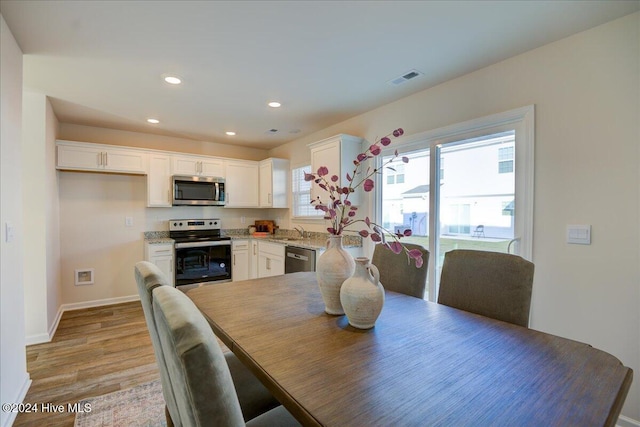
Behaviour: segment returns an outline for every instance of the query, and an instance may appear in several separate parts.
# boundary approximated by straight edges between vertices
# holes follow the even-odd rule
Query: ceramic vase
[[[317,280],[325,306],[325,312],[332,315],[343,315],[344,313],[340,300],[340,289],[344,281],[353,275],[355,268],[355,262],[353,258],[342,246],[342,235],[331,235],[328,240],[327,245],[327,250],[322,253],[317,262],[316,271]]]
[[[375,323],[381,312],[384,304],[385,298],[384,289],[379,280],[379,273],[377,267],[369,262],[369,259],[365,257],[356,258],[356,266],[354,274],[342,284],[340,295],[340,300],[350,325],[356,328],[363,329],[369,329],[374,327]]]

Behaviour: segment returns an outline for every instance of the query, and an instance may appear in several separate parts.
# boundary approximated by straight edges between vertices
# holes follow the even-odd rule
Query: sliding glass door
[[[411,160],[406,164],[399,161],[383,171],[378,187],[376,216],[379,222],[388,230],[394,232],[410,229],[413,235],[403,241],[421,244],[430,250],[428,299],[436,301],[438,281],[445,252],[454,249],[472,249],[514,253],[530,260],[531,252],[533,185],[533,106],[506,113],[407,138],[393,147]],[[382,162],[392,157],[392,153],[383,153]]]

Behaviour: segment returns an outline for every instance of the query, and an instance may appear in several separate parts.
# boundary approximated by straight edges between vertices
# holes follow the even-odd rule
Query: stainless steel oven
[[[230,281],[232,276],[231,264],[231,243],[230,238],[221,236],[219,219],[199,219],[187,220],[181,219],[179,220],[170,220],[169,226],[171,238],[175,240],[174,246],[175,250],[175,282],[176,286],[205,282]]]

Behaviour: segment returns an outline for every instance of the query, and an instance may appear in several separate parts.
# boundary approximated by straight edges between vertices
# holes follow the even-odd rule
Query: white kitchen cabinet
[[[250,267],[249,248],[250,250],[249,240],[241,240],[232,240],[232,281],[240,281],[250,279]]]
[[[98,144],[68,141],[57,141],[57,168],[63,170],[75,170],[120,173],[143,174],[147,174],[147,152],[140,150],[123,147],[111,146]]]
[[[259,206],[259,184],[259,163],[254,161],[230,160],[225,160],[225,169],[226,207],[231,208],[242,207],[251,208]]]
[[[290,173],[289,160],[285,159],[270,158],[259,162],[259,207],[264,208],[289,208],[290,178]]]
[[[263,241],[258,241],[258,278],[283,275],[285,271],[284,261],[285,259],[285,245]]]
[[[224,164],[223,159],[219,158],[206,157],[202,156],[193,156],[177,155],[173,157],[172,174],[177,175],[209,176],[212,177],[224,177]]]
[[[346,173],[352,174],[355,168],[353,162],[362,151],[362,138],[344,134],[340,134],[308,145],[311,153],[311,171],[315,174],[320,166],[324,166],[328,168],[330,174],[326,177],[329,182],[332,175],[337,175],[339,178],[335,185],[347,186]],[[328,200],[328,193],[314,184],[311,188],[311,196],[314,200],[318,195],[325,204]],[[360,188],[349,196],[349,200],[357,206],[360,202]]]
[[[172,207],[171,170],[171,156],[159,153],[149,153],[149,167],[147,177],[147,207]]]
[[[250,240],[250,246],[249,261],[250,265],[249,272],[249,276],[252,280],[258,277],[258,240]]]
[[[174,283],[174,248],[173,243],[155,243],[145,242],[145,260],[146,260],[156,265],[163,273],[166,277],[167,281],[171,286],[175,286]]]

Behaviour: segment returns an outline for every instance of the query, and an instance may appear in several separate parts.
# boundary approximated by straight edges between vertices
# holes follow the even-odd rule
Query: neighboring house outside
[[[497,135],[476,141],[467,141],[463,144],[444,146],[441,150],[440,185],[440,235],[478,237],[477,227],[481,225],[485,227],[480,237],[504,239],[511,239],[514,235],[514,181],[515,159],[513,133]],[[401,159],[396,159],[383,170],[382,184],[383,188],[383,226],[390,231],[410,229],[414,235],[428,236],[429,211],[429,185],[430,155],[427,149],[404,154],[411,160],[404,164]]]

